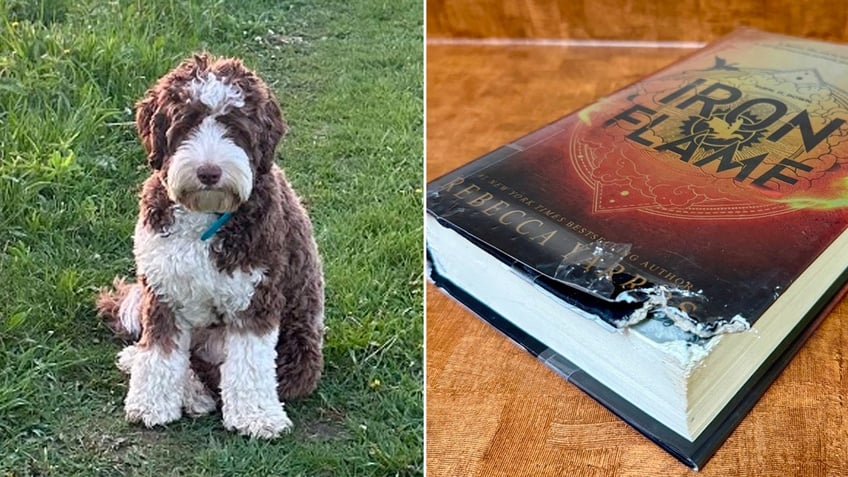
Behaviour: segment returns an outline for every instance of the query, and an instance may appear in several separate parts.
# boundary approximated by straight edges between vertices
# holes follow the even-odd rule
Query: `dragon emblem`
[[[712,117],[707,120],[707,124],[712,132],[709,136],[722,140],[742,140],[746,139],[745,133],[739,132],[739,128],[744,124],[743,118],[740,116],[731,124],[720,117]]]

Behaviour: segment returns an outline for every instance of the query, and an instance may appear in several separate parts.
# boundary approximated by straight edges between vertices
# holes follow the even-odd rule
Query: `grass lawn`
[[[0,0],[0,476],[46,475],[242,475],[271,476],[421,475],[423,471],[423,336],[421,211],[423,102],[423,10],[420,2],[368,0],[206,2],[201,5],[180,1]],[[277,91],[291,130],[279,153],[280,162],[311,213],[324,262],[327,282],[326,375],[314,396],[286,404],[296,430],[274,442],[249,440],[224,430],[219,414],[196,419],[185,418],[164,428],[149,430],[124,422],[122,406],[127,381],[112,364],[120,346],[94,316],[93,295],[116,275],[132,275],[131,237],[135,219],[137,188],[148,172],[132,123],[132,105],[151,83],[197,49],[244,58]]]

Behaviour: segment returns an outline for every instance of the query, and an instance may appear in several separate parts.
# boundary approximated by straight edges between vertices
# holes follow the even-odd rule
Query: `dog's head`
[[[287,130],[276,100],[265,83],[237,59],[227,58],[215,59],[206,54],[200,54],[182,63],[159,80],[136,105],[136,124],[138,133],[146,151],[150,167],[159,173],[171,200],[191,210],[207,212],[222,212],[233,211],[250,197],[255,178],[271,170],[276,146]]]

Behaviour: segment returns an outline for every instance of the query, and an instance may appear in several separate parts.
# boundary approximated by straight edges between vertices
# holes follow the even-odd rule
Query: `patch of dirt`
[[[348,436],[346,429],[339,423],[323,421],[309,422],[302,426],[302,432],[310,439],[324,441],[346,439]]]
[[[350,436],[344,426],[345,414],[339,411],[327,410],[322,410],[320,416],[317,420],[301,424],[301,432],[310,439],[323,441],[347,439]]]

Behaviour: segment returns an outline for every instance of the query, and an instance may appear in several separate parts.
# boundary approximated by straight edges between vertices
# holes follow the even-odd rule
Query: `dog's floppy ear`
[[[160,169],[164,159],[167,143],[165,133],[168,128],[168,119],[161,110],[159,98],[156,89],[150,89],[141,100],[136,103],[136,126],[137,132],[147,154],[149,166],[154,169]]]
[[[167,133],[170,127],[170,119],[162,106],[158,88],[152,88],[136,105],[136,126],[138,134],[145,149],[150,167],[157,170],[162,167],[167,151],[168,142]]]
[[[281,110],[275,98],[271,96],[260,109],[260,113],[258,119],[260,128],[259,141],[258,147],[261,158],[259,163],[260,173],[265,173],[269,171],[274,161],[276,147],[280,141],[288,132],[288,128],[282,116]]]

